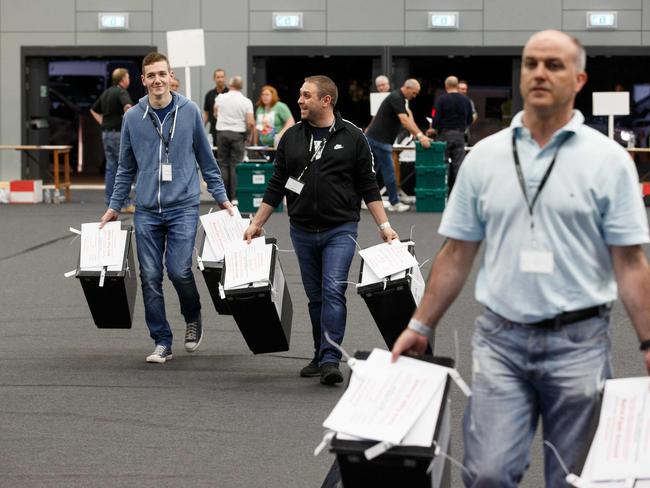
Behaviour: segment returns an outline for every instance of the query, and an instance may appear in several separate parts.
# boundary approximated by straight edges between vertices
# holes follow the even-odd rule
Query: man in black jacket
[[[260,208],[243,236],[248,240],[262,234],[262,227],[285,195],[287,199],[291,238],[299,262],[303,284],[308,298],[314,345],[314,358],[299,374],[304,377],[320,376],[321,384],[333,384],[341,382],[343,378],[338,366],[342,354],[325,340],[324,331],[339,345],[343,340],[347,312],[345,294],[349,269],[354,255],[361,200],[363,198],[378,227],[384,242],[399,238],[388,222],[376,182],[371,151],[361,130],[334,111],[338,93],[335,83],[327,76],[312,76],[305,79],[298,102],[302,121],[286,131],[278,145],[275,162],[275,172],[268,185]]]

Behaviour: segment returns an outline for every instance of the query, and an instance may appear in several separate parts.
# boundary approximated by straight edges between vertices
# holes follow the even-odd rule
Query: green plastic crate
[[[259,190],[243,189],[238,189],[237,192],[238,208],[241,213],[255,213],[261,205],[264,194],[264,189]],[[283,205],[281,202],[274,211],[279,212],[283,212]]]
[[[445,154],[446,142],[432,142],[428,149],[423,148],[417,140],[415,143],[416,147],[416,165],[441,165],[446,163],[445,158]]]
[[[415,164],[416,183],[416,187],[422,189],[428,189],[447,190],[448,172],[448,165],[421,165]]]
[[[416,198],[416,212],[442,212],[445,208],[447,192],[446,189],[431,189],[415,188]]]
[[[274,166],[270,163],[240,163],[236,165],[237,183],[237,193],[241,190],[251,190],[260,191],[263,193],[274,171]]]

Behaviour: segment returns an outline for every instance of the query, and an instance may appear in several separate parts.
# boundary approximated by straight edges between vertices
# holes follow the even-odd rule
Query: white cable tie
[[[420,270],[424,265],[432,259],[432,257],[430,257],[428,258],[420,264],[419,265]]]
[[[210,207],[208,214],[212,213],[213,211],[213,207]]]
[[[353,240],[353,241],[356,245],[359,250],[362,250],[361,246],[359,244],[352,236],[348,234],[348,237]]]
[[[387,277],[383,279],[383,290],[381,291],[385,291],[387,287],[388,277]]]
[[[225,300],[226,298],[225,291],[223,285],[220,283],[218,287],[219,295],[222,300]]]
[[[76,269],[69,271],[65,273],[64,272],[64,277],[67,278],[68,278],[75,275],[77,271]]]
[[[413,241],[413,233],[415,226],[415,224],[412,224],[410,228],[409,239],[409,241]]]
[[[100,273],[99,283],[99,287],[103,287],[106,273],[106,266],[103,266]]]
[[[449,368],[449,374],[452,379],[463,393],[469,398],[472,394],[471,389],[463,379],[458,371],[454,368]]]
[[[576,475],[572,473],[566,474],[565,480],[568,484],[576,488],[591,488],[592,484]]]
[[[281,249],[278,248],[277,251],[280,252],[291,253],[295,253],[295,250],[291,249],[285,249],[287,250]]]
[[[197,263],[200,270],[200,271],[204,271],[205,268],[203,262],[202,258],[199,254],[197,249],[195,248],[197,259]]]
[[[474,477],[469,469],[459,461],[441,449],[438,443],[434,439],[433,444],[435,446],[434,453],[434,457],[430,463],[427,469],[426,473],[427,475],[431,474],[436,457],[439,455],[445,458],[455,465],[468,474],[470,478]]]
[[[358,364],[356,358],[352,357],[338,344],[331,339],[328,333],[325,330],[324,334],[326,341],[341,353],[346,362],[348,366],[357,376],[361,378],[362,376],[356,367]]]
[[[336,433],[337,432],[331,431],[326,431],[324,434],[323,438],[314,451],[314,455],[315,457],[319,455],[325,448],[329,446]]]
[[[75,234],[80,235],[81,235],[81,231],[72,227],[69,227],[69,231]]]
[[[372,446],[364,451],[364,455],[367,460],[371,460],[379,456],[387,451],[392,448],[395,444],[385,441],[383,441]]]

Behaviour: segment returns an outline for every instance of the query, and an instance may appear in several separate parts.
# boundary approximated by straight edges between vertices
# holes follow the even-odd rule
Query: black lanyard
[[[313,147],[314,151],[309,161],[303,169],[299,176],[298,176],[297,180],[300,181],[312,162],[321,157],[326,143],[328,138],[331,134],[333,132],[336,121],[336,119],[330,127],[328,132],[328,136],[322,140],[317,150],[315,147],[313,133],[312,133],[310,141],[309,150],[310,154]]]
[[[532,220],[534,206],[549,177],[552,170],[555,164],[558,153],[562,146],[574,133],[568,133],[558,145],[552,160],[544,175],[534,196],[532,202],[529,200],[526,188],[526,184],[521,167],[516,144],[516,131],[512,130],[512,150],[519,183],[526,201],[531,219],[531,229],[534,225],[533,218]]]
[[[155,129],[165,148],[165,154],[167,158],[169,151],[169,146],[172,139],[172,132],[176,114],[176,110],[172,108],[172,118],[167,139],[166,141],[162,132],[163,126],[163,122],[161,122],[160,128],[157,124],[153,114],[150,110],[148,113],[149,116]]]

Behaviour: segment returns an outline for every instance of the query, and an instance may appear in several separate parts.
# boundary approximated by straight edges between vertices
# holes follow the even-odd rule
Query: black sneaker
[[[314,357],[309,364],[300,370],[300,377],[315,377],[321,375],[321,369],[318,363],[319,363],[318,359]]]
[[[343,376],[340,370],[339,371],[338,363],[328,362],[321,365],[320,382],[322,384],[331,385],[343,382]]]
[[[162,345],[156,345],[154,350],[152,354],[146,357],[146,362],[151,363],[157,363],[164,364],[165,362],[173,359],[171,347],[166,346]]]
[[[185,341],[184,345],[187,352],[193,352],[197,350],[201,342],[202,338],[202,323],[200,315],[195,322],[191,322],[186,325]]]

